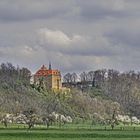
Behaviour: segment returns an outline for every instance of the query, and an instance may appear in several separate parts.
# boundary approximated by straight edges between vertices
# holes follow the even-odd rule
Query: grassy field
[[[8,128],[0,128],[0,140],[72,140],[70,139],[77,140],[140,140],[140,129],[139,127],[135,127],[135,130],[134,127],[125,127],[125,129],[124,130],[120,130],[120,127],[116,127],[115,130],[112,131],[109,126],[108,128],[107,126],[107,130],[103,130],[106,128],[102,127],[83,128],[81,127],[73,128],[67,127],[59,128],[53,127],[49,129],[44,128],[46,127],[38,128],[38,127],[31,130],[28,130],[20,126],[20,128],[14,127],[16,126],[12,126]]]

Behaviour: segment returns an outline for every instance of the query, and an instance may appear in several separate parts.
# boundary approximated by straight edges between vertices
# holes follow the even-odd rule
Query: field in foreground
[[[78,129],[62,128],[60,129],[56,128],[52,128],[47,130],[46,128],[35,128],[29,131],[27,129],[21,128],[0,128],[0,140],[72,140],[70,139],[77,140],[140,140],[140,128],[136,128],[138,129],[134,131],[133,129],[129,128],[122,130],[116,129],[112,131],[113,130],[107,129],[109,130],[99,129],[86,129],[82,128]]]

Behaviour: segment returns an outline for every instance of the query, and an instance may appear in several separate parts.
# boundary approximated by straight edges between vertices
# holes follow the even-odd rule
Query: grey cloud
[[[108,37],[108,38],[112,44],[116,45],[121,44],[125,46],[134,47],[135,47],[136,50],[137,47],[140,48],[140,40],[139,38],[140,34],[140,30],[138,29],[137,31],[130,29],[119,29],[117,30],[111,31],[113,32],[106,33],[106,37]]]
[[[83,44],[75,45],[71,47],[68,49],[64,49],[62,50],[58,48],[59,50],[57,51],[61,51],[64,55],[65,54],[73,56],[75,55],[76,56],[80,55],[78,56],[84,56],[82,57],[87,56],[99,56],[97,57],[102,56],[109,56],[116,55],[115,51],[114,53],[111,47],[109,46],[97,46],[99,45],[95,43],[95,45],[93,42],[93,44],[90,42],[86,42],[88,43],[83,46]]]
[[[139,21],[140,13],[139,11],[140,7],[140,0],[39,0],[4,0],[0,2],[0,58],[0,62],[6,61],[10,61],[16,64],[28,66],[33,72],[43,64],[48,64],[49,61],[52,61],[53,66],[63,71],[63,72],[80,71],[102,68],[112,68],[121,70],[140,69],[139,61],[140,59],[139,53],[140,43],[139,39],[140,31],[139,29],[140,25],[140,19]],[[42,43],[39,42],[39,37],[36,33],[40,28],[43,29],[47,27],[50,30],[49,34],[45,37],[46,41]]]
[[[12,0],[7,0],[5,1],[0,1],[0,21],[22,21],[26,20],[41,19],[47,19],[53,17],[60,17],[65,14],[70,10],[72,10],[69,8],[69,4],[71,4],[71,2],[64,2],[64,0],[56,1],[58,0],[51,0],[53,1],[45,0],[40,0],[42,1],[34,0],[26,0],[22,1],[16,0],[10,1]]]
[[[0,58],[4,57],[4,54],[1,50],[0,53]]]
[[[62,0],[39,0],[23,0],[25,1],[19,0],[3,0],[5,1],[0,1],[0,21],[20,21],[38,19],[60,18],[65,19],[77,19],[77,20],[81,18],[84,20],[85,19],[91,20],[95,19],[105,19],[109,17],[118,18],[130,16],[138,16],[140,15],[139,10],[140,6],[139,5],[139,1],[135,0],[136,1],[128,0],[116,0],[118,1],[110,0],[106,0],[108,1],[102,0],[74,0],[66,0],[68,1]]]
[[[131,17],[136,17],[140,16],[139,10],[140,6],[140,1],[134,0],[136,1],[128,0],[115,0],[117,1],[111,0],[106,0],[108,1],[102,0],[88,0],[88,2],[83,0],[84,1],[78,0],[77,1],[78,4],[77,4],[80,8],[81,12],[80,14],[81,18],[86,20],[88,21],[105,20],[109,20],[107,19],[112,18],[121,19]]]
[[[81,11],[81,17],[82,17],[89,20],[92,20],[103,19],[101,20],[111,17],[115,18],[113,17],[123,17],[127,15],[127,13],[120,11],[115,11],[111,9],[102,7],[99,7],[95,5],[94,6],[90,5],[86,6],[88,7],[83,7]]]

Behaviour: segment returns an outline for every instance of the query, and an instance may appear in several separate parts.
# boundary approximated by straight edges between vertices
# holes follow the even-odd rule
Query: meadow
[[[111,130],[111,128],[109,126],[105,128],[104,126],[91,126],[93,127],[87,126],[78,126],[73,125],[73,127],[71,126],[64,126],[60,128],[55,126],[52,126],[52,127],[48,129],[45,127],[44,126],[36,127],[30,130],[27,129],[22,126],[14,126],[12,125],[7,128],[1,127],[0,130],[0,140],[72,140],[70,139],[75,140],[140,140],[140,127],[136,126],[130,126],[124,127],[124,130],[121,130],[121,126],[117,126],[114,130]]]

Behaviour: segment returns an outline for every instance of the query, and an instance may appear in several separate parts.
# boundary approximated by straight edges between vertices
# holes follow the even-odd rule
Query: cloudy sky
[[[5,62],[11,62],[15,65],[23,66],[27,67],[34,72],[37,69],[43,64],[49,65],[48,64],[50,60],[54,68],[60,69],[62,73],[71,72],[79,72],[104,68],[111,69],[116,69],[121,71],[136,70],[140,70],[140,0],[0,0],[0,63]]]

